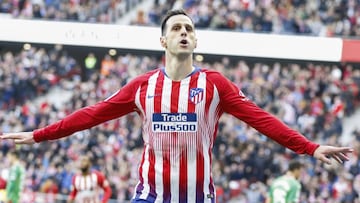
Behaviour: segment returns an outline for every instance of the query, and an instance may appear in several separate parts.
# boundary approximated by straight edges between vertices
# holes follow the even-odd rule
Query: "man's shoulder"
[[[197,67],[197,69],[201,72],[203,72],[209,74],[222,74],[218,71],[213,69],[211,69],[204,67]]]
[[[274,180],[275,185],[280,185],[285,184],[290,185],[288,186],[300,184],[298,180],[292,177],[286,176],[287,175],[283,175],[279,177]]]
[[[218,71],[213,69],[203,68],[198,68],[200,73],[205,73],[207,78],[214,79],[225,79],[225,77],[222,73]]]
[[[91,172],[91,174],[100,175],[104,175],[104,173],[99,170],[95,169],[92,169]]]
[[[158,74],[162,71],[161,70],[160,68],[156,68],[158,69],[151,70],[141,74],[137,76],[132,79],[130,79],[130,82],[134,82],[134,83],[146,81],[152,76],[156,74]]]

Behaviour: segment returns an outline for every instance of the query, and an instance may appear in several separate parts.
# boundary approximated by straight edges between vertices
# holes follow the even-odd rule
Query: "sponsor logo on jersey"
[[[193,104],[197,104],[199,103],[203,100],[204,96],[204,89],[202,88],[191,88],[189,94],[190,98],[189,98],[191,102],[195,103]]]
[[[152,128],[153,132],[196,132],[197,130],[197,115],[194,113],[154,113],[152,117]]]

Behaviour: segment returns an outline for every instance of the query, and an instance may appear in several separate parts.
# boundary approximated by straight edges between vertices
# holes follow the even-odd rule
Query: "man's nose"
[[[182,36],[186,36],[187,35],[187,31],[185,27],[182,27],[181,30],[181,34]]]

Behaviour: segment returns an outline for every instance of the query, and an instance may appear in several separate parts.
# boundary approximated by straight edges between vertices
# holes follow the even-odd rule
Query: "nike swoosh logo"
[[[160,94],[157,94],[153,95],[147,95],[147,98],[150,99],[151,99],[157,96],[160,96]]]

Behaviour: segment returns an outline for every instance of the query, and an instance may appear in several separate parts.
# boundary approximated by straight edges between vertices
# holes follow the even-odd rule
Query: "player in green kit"
[[[24,179],[25,175],[25,169],[23,165],[21,163],[18,157],[18,155],[16,151],[12,151],[8,153],[8,157],[11,165],[11,167],[9,171],[9,175],[7,180],[6,189],[7,203],[19,203],[20,201],[20,196],[23,186]]]
[[[299,180],[298,180],[301,174],[303,166],[303,164],[297,161],[291,161],[289,164],[287,172],[283,175],[275,179],[272,183],[270,187],[269,194],[266,203],[298,203],[300,198],[301,186]]]

